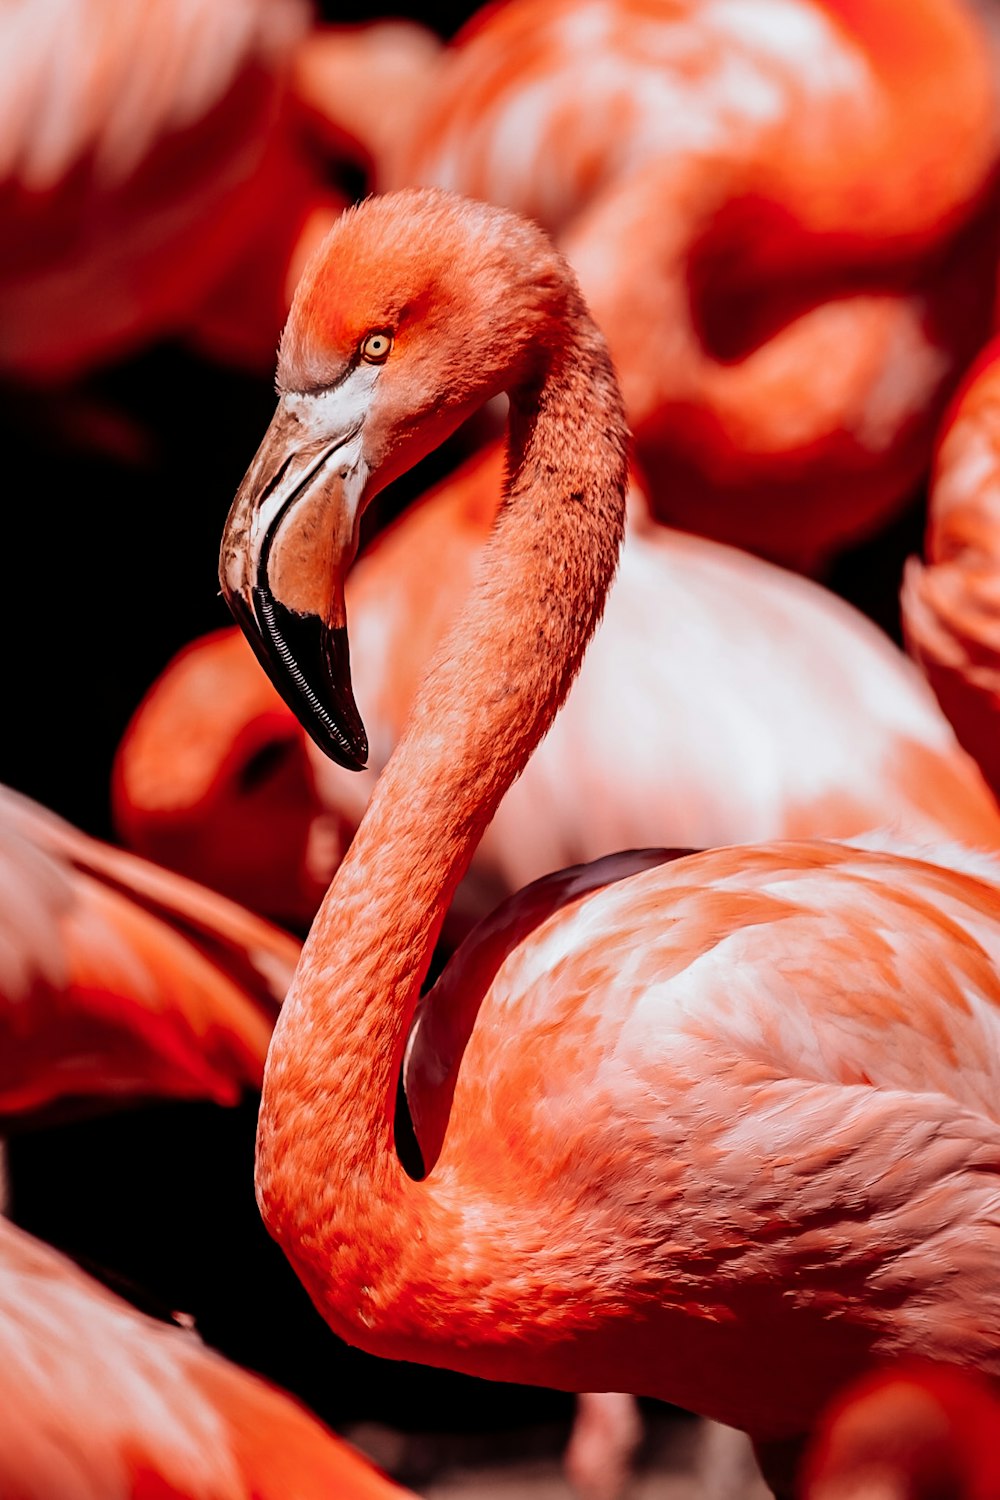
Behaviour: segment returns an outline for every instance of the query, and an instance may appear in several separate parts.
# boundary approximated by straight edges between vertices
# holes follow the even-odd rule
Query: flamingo
[[[881,1495],[899,1500],[992,1500],[1000,1491],[1000,1462],[996,1439],[1000,1424],[1000,1402],[995,1389],[978,1375],[952,1367],[910,1364],[860,1378],[835,1398],[810,1442],[800,1485],[802,1500],[849,1500],[854,1497]]]
[[[346,30],[317,23],[307,0],[154,0],[124,7],[115,0],[16,0],[0,8],[0,196],[6,233],[0,255],[0,373],[36,388],[62,385],[164,338],[178,338],[219,362],[267,371],[292,290],[308,255],[350,197],[336,181],[338,167],[376,162],[393,119],[401,130],[438,46],[431,32],[415,23],[382,22]],[[372,74],[391,83],[391,99],[373,111]],[[346,70],[364,76],[365,89],[343,87]]]
[[[312,924],[269,1047],[259,1116],[255,1182],[261,1213],[320,1313],[338,1335],[379,1355],[562,1389],[627,1391],[659,1398],[748,1432],[775,1488],[832,1393],[876,1361],[916,1354],[1000,1375],[1000,1316],[994,1274],[999,1246],[1000,865],[957,844],[909,847],[887,838],[730,846],[676,858],[661,850],[629,851],[542,878],[480,923],[423,1000],[419,993],[448,904],[495,809],[558,711],[601,614],[624,530],[628,431],[611,361],[567,263],[540,228],[502,209],[430,188],[380,195],[345,213],[305,270],[280,341],[277,411],[234,499],[222,536],[219,579],[234,616],[317,741],[348,767],[364,764],[367,738],[351,692],[343,588],[364,504],[487,399],[509,394],[509,471],[498,519],[465,607],[436,650],[357,833]],[[395,1137],[409,1112],[421,1159],[404,1168]],[[606,726],[609,759],[628,724]]]
[[[994,792],[1000,790],[1000,752],[996,741],[1000,718],[1000,647],[997,566],[1000,488],[1000,339],[994,339],[969,371],[939,434],[929,488],[929,512],[924,557],[907,560],[900,599],[904,638],[909,651],[920,664],[965,748],[973,755]]]
[[[259,1088],[273,1020],[293,970],[299,945],[291,936],[208,889],[83,833],[45,808],[7,787],[0,789],[0,880],[4,892],[0,947],[0,1121],[5,1129],[83,1109],[118,1107],[150,1098],[202,1099],[229,1106]]]
[[[1000,846],[998,809],[912,664],[870,621],[819,585],[730,547],[662,527],[629,530],[602,624],[556,722],[498,808],[448,916],[449,942],[505,895],[552,869],[649,843],[688,848],[800,835],[847,836],[881,824],[912,838]],[[188,643],[145,693],[115,753],[113,782],[116,825],[126,843],[276,918],[304,931],[362,816],[375,779],[397,741],[427,660],[469,587],[501,493],[503,454],[497,447],[478,454],[375,537],[351,570],[345,587],[360,705],[371,739],[370,768],[359,778],[317,752],[234,628]],[[616,749],[617,777],[606,778],[603,736],[608,723],[633,724]],[[641,483],[634,473],[630,493],[641,506]],[[677,619],[683,620],[683,649],[677,649]]]
[[[203,887],[85,834],[30,799],[4,787],[0,792],[0,881],[4,894],[0,941],[0,1129],[7,1133],[148,1101],[198,1099],[229,1107],[259,1089],[271,1027],[299,949],[290,936]],[[4,1443],[0,1446],[0,1492],[14,1500],[148,1495],[156,1492],[205,1500],[287,1494],[377,1497],[403,1494],[291,1399],[204,1348],[194,1332],[163,1326],[100,1287],[63,1257],[0,1217],[0,1344],[3,1348]]]
[[[0,879],[4,894],[0,946],[0,1125],[6,1133],[160,1098],[232,1105],[259,1089],[271,1025],[299,952],[294,939],[206,888],[89,836],[11,788],[0,789]],[[0,1447],[0,1492],[11,1500],[134,1497],[163,1493],[200,1500],[256,1495],[391,1497],[404,1494],[291,1398],[206,1349],[193,1331],[162,1325],[99,1286],[64,1257],[0,1217],[0,1345],[3,1349],[4,1442]]]
[[[361,167],[368,181],[377,184],[386,160],[423,114],[436,82],[443,45],[437,33],[412,17],[396,15],[355,24],[319,24],[311,26],[293,58],[293,84],[297,101],[309,113],[318,136],[325,141],[332,158],[343,157]]]
[[[298,1500],[391,1500],[407,1494],[288,1395],[206,1347],[193,1329],[156,1321],[110,1292],[65,1256],[0,1217],[0,1338],[5,1439],[0,1447],[0,1491],[10,1500],[143,1500],[154,1495],[183,1500],[274,1500],[294,1494]]]
[[[179,651],[149,687],[129,721],[114,754],[111,782],[112,816],[116,833],[125,845],[154,862],[178,870],[294,931],[305,933],[354,828],[324,808],[301,726],[256,662],[235,625],[197,638]]]
[[[988,19],[957,0],[743,0],[695,0],[667,5],[635,0],[508,0],[479,10],[442,54],[428,109],[388,154],[379,185],[437,184],[525,212],[558,236],[611,348],[651,492],[653,518],[754,550],[816,574],[836,552],[869,536],[908,504],[924,476],[935,427],[946,401],[989,326],[996,263],[997,65]]]

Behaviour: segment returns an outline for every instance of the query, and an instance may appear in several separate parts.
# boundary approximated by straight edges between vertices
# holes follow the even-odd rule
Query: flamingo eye
[[[391,333],[384,331],[375,331],[367,335],[360,345],[360,356],[367,362],[374,364],[383,364],[392,350],[393,340]]]

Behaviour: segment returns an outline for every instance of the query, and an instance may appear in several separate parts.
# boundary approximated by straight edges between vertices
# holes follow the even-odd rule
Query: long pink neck
[[[572,681],[614,575],[622,532],[626,475],[624,418],[603,342],[573,293],[568,318],[537,387],[512,390],[509,491],[467,605],[435,656],[396,751],[379,780],[361,827],[315,919],[272,1041],[263,1091],[258,1138],[257,1179],[261,1211],[328,1323],[351,1341],[364,1324],[366,1346],[397,1357],[422,1357],[406,1332],[407,1288],[430,1277],[446,1289],[456,1231],[454,1206],[433,1174],[418,1184],[401,1168],[394,1142],[395,1103],[405,1041],[444,914],[489,819],[552,720]],[[487,1203],[476,1209],[476,1235],[488,1243],[493,1213],[510,1239],[510,1213]]]

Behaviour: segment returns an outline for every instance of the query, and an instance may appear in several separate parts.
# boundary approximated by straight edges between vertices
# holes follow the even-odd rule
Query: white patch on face
[[[311,392],[286,392],[280,400],[286,409],[298,419],[306,436],[321,442],[327,435],[332,442],[338,432],[348,433],[358,428],[366,417],[383,366],[362,361],[334,386]]]
[[[381,367],[361,363],[336,387],[313,393],[288,392],[281,399],[281,404],[296,420],[300,432],[299,449],[317,448],[314,464],[304,469],[297,466],[289,475],[287,482],[276,487],[256,509],[252,518],[249,543],[255,569],[262,542],[287,502],[289,490],[301,486],[307,474],[311,485],[317,483],[324,473],[338,473],[344,484],[344,499],[350,511],[352,529],[356,526],[357,514],[370,470],[364,456],[364,424]]]

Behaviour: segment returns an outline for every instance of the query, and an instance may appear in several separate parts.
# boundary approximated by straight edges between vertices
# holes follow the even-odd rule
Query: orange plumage
[[[4,788],[0,802],[0,879],[4,890],[0,972],[0,1118],[71,1106],[119,1105],[156,1097],[209,1099],[227,1105],[258,1088],[273,1021],[297,958],[298,945],[292,937],[205,887],[82,833],[32,801]]]
[[[994,792],[1000,791],[1000,751],[997,732],[1000,716],[1000,571],[997,565],[1000,530],[1000,343],[993,341],[969,372],[939,435],[929,490],[929,514],[924,556],[908,560],[901,593],[901,612],[906,645],[925,673],[964,746],[973,755]]]
[[[194,1331],[156,1321],[115,1296],[64,1257],[0,1217],[0,1339],[4,1437],[0,1449],[0,1492],[9,1500],[224,1500],[389,1500],[408,1495],[289,1396],[205,1346]]]

